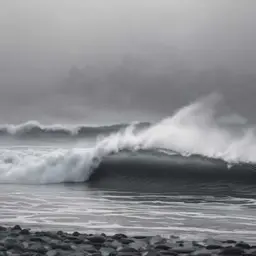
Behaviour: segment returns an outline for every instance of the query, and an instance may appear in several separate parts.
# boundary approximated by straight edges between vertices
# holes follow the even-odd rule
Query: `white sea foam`
[[[256,139],[253,128],[242,127],[239,133],[234,133],[231,128],[234,126],[223,126],[223,120],[219,123],[216,118],[215,107],[219,99],[215,97],[208,97],[191,104],[177,111],[174,115],[163,120],[139,132],[135,132],[134,126],[130,126],[123,131],[99,140],[94,147],[85,149],[81,148],[77,149],[54,149],[45,151],[36,149],[24,150],[1,150],[0,155],[0,182],[5,183],[26,183],[41,184],[68,182],[82,182],[88,178],[104,157],[110,154],[124,150],[128,150],[153,149],[158,148],[175,151],[188,156],[192,154],[199,154],[203,156],[222,159],[231,164],[242,162],[256,163]]]

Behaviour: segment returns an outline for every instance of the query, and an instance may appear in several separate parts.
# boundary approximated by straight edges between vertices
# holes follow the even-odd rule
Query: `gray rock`
[[[47,250],[42,244],[38,243],[34,244],[31,245],[31,247],[30,245],[28,249],[31,251],[36,252],[41,254],[45,254],[47,251]]]
[[[87,239],[91,242],[97,244],[101,244],[105,242],[106,238],[103,236],[88,236]]]
[[[24,252],[20,255],[23,256],[36,256],[39,255],[33,252]],[[40,255],[41,255],[41,254],[40,253]]]
[[[179,254],[180,254],[184,253],[182,254],[188,253],[186,254],[191,253],[192,253],[197,250],[193,247],[175,247],[173,248],[169,251],[175,252]]]
[[[85,256],[88,255],[82,252],[72,252],[66,256]]]
[[[72,250],[71,245],[66,243],[51,243],[50,245],[52,249],[60,249],[65,251]]]
[[[8,229],[2,226],[0,226],[0,232],[4,231],[8,231],[6,230]]]
[[[121,244],[126,244],[127,245],[134,242],[134,240],[133,239],[125,238],[121,238],[120,241]]]
[[[192,256],[212,256],[212,254],[213,256],[212,251],[208,251],[207,249],[203,249],[196,251],[189,255]]]
[[[113,248],[109,247],[102,247],[100,250],[100,251],[102,255],[103,256],[108,256],[115,253],[117,251]]]
[[[16,240],[15,239],[7,238],[4,242],[4,247],[8,250],[12,250],[10,249],[21,251],[25,250],[24,249],[23,245]]]
[[[236,244],[236,248],[237,247],[244,249],[249,249],[252,247],[250,245],[244,242],[240,242]]]
[[[160,252],[159,252],[155,250],[150,250],[148,251],[147,251],[143,253],[142,252],[142,256],[160,256]]]
[[[22,244],[24,248],[24,249],[28,249],[29,247],[29,243],[25,241],[26,242],[22,242]]]
[[[78,238],[83,240],[84,239],[88,240],[87,239],[88,235],[84,234],[80,234],[78,237]]]
[[[123,234],[116,234],[112,236],[112,239],[117,240],[124,238],[127,238],[127,236]]]
[[[119,252],[118,251],[117,256],[140,256],[142,255],[138,252]]]
[[[212,245],[217,246],[222,246],[222,242],[211,238],[209,239],[204,240],[205,245],[208,246],[214,246]]]
[[[90,244],[82,244],[80,245],[78,246],[80,247],[77,246],[78,249],[89,253],[93,253],[97,252],[96,248],[94,246]]]
[[[83,238],[79,236],[78,237],[74,236],[66,235],[68,236],[64,236],[63,238],[64,240],[62,241],[66,242],[77,243],[75,244],[88,243],[86,242],[90,243],[89,240],[88,240],[85,238]]]
[[[25,241],[29,238],[28,237],[23,235],[19,235],[19,236],[15,238],[21,242]]]
[[[256,251],[254,250],[249,251],[246,255],[251,256],[256,256]]]
[[[78,245],[84,243],[89,243],[89,241],[82,240],[78,238],[78,239],[71,241],[74,243]]]
[[[135,236],[132,238],[139,240],[148,240],[149,237],[145,236]]]
[[[7,254],[9,256],[20,256],[20,253],[15,252],[11,251],[8,251]]]
[[[159,251],[160,255],[163,256],[175,256],[179,254],[177,253],[172,251],[168,251],[166,250],[164,251]]]
[[[139,251],[133,248],[128,247],[124,247],[119,249],[118,248],[118,253],[136,253]]]
[[[235,244],[238,243],[234,240],[226,240],[224,243],[233,244]]]
[[[147,249],[149,245],[143,240],[135,240],[134,242],[129,244],[128,247],[131,248],[136,249],[134,250],[141,251]]]
[[[60,256],[60,252],[56,250],[51,250],[47,252],[46,255],[47,256]]]
[[[43,231],[39,232],[35,232],[34,235],[40,237],[45,237],[50,238],[55,240],[59,240],[61,239],[59,235],[56,233],[47,231],[45,232],[46,231]]]
[[[5,251],[6,250],[4,246],[5,245],[0,245],[0,251]]]
[[[115,241],[109,242],[106,241],[104,244],[106,247],[111,247],[115,249],[119,248],[123,246],[122,243],[116,240]]]
[[[20,226],[19,225],[15,225],[11,230],[17,230],[21,231],[22,230]]]
[[[168,250],[172,248],[173,247],[171,247],[166,244],[157,244],[155,247],[156,250]]]
[[[157,235],[158,236],[151,237],[149,241],[149,242],[151,245],[160,244],[164,243],[165,241],[162,237]]]
[[[46,241],[42,238],[44,237],[40,237],[34,236],[35,237],[31,237],[30,240],[30,241],[35,242],[45,243]]]
[[[220,253],[220,255],[237,256],[242,255],[244,254],[244,250],[238,247],[231,247],[229,248],[224,248]]]
[[[64,234],[64,232],[62,231],[57,231],[56,235],[57,234],[59,236],[63,236]]]
[[[205,243],[200,242],[196,241],[192,241],[192,245],[195,247],[200,248],[205,248]]]
[[[78,232],[74,232],[72,235],[76,237],[77,237],[81,234]]]
[[[210,250],[214,250],[221,249],[224,247],[220,245],[209,245],[205,247],[207,248],[205,249]]]
[[[31,232],[27,229],[22,229],[20,232],[21,235],[29,235],[30,233]]]
[[[101,252],[97,251],[99,252],[92,253],[91,256],[101,256]]]
[[[171,234],[170,239],[179,239],[181,237],[173,235],[172,235]]]

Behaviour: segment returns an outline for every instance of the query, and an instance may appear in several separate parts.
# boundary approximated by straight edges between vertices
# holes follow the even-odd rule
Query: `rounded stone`
[[[163,250],[165,251],[159,251],[160,255],[165,256],[174,256],[178,255],[178,253],[171,251]]]
[[[69,244],[64,243],[59,245],[61,246],[59,248],[66,251],[71,250],[72,250],[71,245]]]
[[[30,233],[31,232],[27,229],[22,229],[20,232],[21,235],[29,235]]]
[[[160,250],[168,250],[172,248],[167,245],[163,244],[159,244],[155,246],[155,249]]]
[[[123,234],[116,234],[112,236],[112,239],[117,240],[124,238],[127,238],[127,236]]]
[[[206,246],[206,249],[209,250],[216,250],[221,249],[224,247],[220,245],[215,244],[217,245],[212,244],[214,245],[210,245]]]
[[[244,254],[244,250],[238,247],[231,247],[223,249],[220,253],[220,255],[236,256],[242,255]]]
[[[113,248],[109,247],[102,247],[100,250],[100,251],[102,255],[103,256],[108,256],[115,253],[117,251]]]
[[[173,248],[169,251],[171,251],[175,252],[179,254],[187,254],[192,253],[197,249],[193,248],[179,247],[175,247],[177,248]]]
[[[81,234],[78,232],[73,232],[72,236],[73,234],[73,236],[77,237]]]
[[[12,229],[13,230],[21,231],[22,229],[19,225],[15,225]]]
[[[40,243],[36,244],[33,244],[33,245],[29,247],[29,251],[30,250],[34,252],[40,253],[41,254],[45,254],[47,252],[47,248],[46,250]]]
[[[249,249],[252,247],[250,245],[244,242],[240,242],[236,244],[236,248],[237,247],[244,249]]]
[[[51,250],[47,252],[46,255],[47,256],[58,256],[61,254],[56,250]]]
[[[127,245],[134,242],[134,240],[127,238],[121,238],[120,241],[121,243]]]
[[[118,253],[136,253],[139,251],[133,248],[128,247],[124,247],[120,249],[119,248]]]
[[[135,236],[132,238],[139,240],[144,240],[149,238],[146,236]]]
[[[46,242],[40,237],[32,237],[31,236],[30,241],[34,242],[38,242],[42,243]]]
[[[60,230],[58,231],[57,232],[58,235],[63,235],[64,232]]]
[[[0,226],[0,231],[7,231],[7,228],[6,228],[2,226]]]
[[[118,251],[117,256],[140,256],[142,255],[138,252],[119,252]]]
[[[236,244],[236,241],[234,240],[228,239],[230,240],[226,240],[224,243],[232,244]]]
[[[92,253],[91,256],[101,256],[101,252],[94,252],[96,253]]]
[[[102,236],[88,236],[87,239],[91,242],[95,244],[101,244],[105,242],[106,238]]]
[[[212,256],[212,253],[211,252],[203,251],[199,251],[198,252],[194,252],[194,253],[190,255],[192,256]]]

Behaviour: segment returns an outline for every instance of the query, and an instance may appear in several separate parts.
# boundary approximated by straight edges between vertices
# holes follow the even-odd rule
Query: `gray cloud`
[[[0,2],[0,122],[18,122],[33,119],[52,122],[55,120],[96,122],[126,119],[144,119],[161,117],[170,113],[175,109],[204,94],[217,91],[223,93],[229,105],[238,112],[253,117],[254,97],[256,82],[255,68],[256,64],[255,10],[256,4],[255,0],[159,0],[139,0],[92,0],[55,0],[51,1],[33,0],[15,0]]]

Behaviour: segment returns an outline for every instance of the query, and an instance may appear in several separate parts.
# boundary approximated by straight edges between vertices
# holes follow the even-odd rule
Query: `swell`
[[[40,138],[41,137],[57,137],[55,136],[62,137],[86,137],[104,135],[108,135],[117,132],[126,128],[132,124],[125,123],[109,125],[101,126],[96,126],[76,125],[70,126],[72,125],[62,125],[58,124],[48,125],[44,125],[36,121],[28,121],[28,122],[16,125],[8,124],[0,125],[0,136],[13,136],[21,138],[36,137]],[[140,123],[134,123],[138,130],[147,127],[151,124],[146,122],[142,122]]]
[[[124,172],[124,177],[137,177],[141,175],[143,179],[153,177],[168,181],[175,176],[187,177],[196,177],[197,180],[204,176],[207,179],[217,180],[217,177],[229,179],[237,178],[242,181],[247,180],[254,182],[256,158],[256,138],[254,129],[245,126],[238,132],[233,131],[234,127],[219,123],[215,115],[214,106],[219,102],[211,98],[193,103],[179,110],[171,116],[155,124],[143,126],[139,130],[137,124],[131,125],[99,140],[90,148],[75,148],[67,149],[59,148],[46,150],[32,149],[11,150],[5,149],[0,150],[0,183],[25,183],[42,184],[70,182],[82,182],[95,179],[95,177],[104,177],[109,176],[113,179]],[[178,156],[174,157],[174,151]]]
[[[244,163],[235,164],[231,166],[226,162],[220,159],[213,159],[196,155],[192,155],[187,157],[179,154],[167,154],[157,151],[143,151],[134,152],[121,152],[107,156],[103,159],[99,165],[91,175],[87,181],[89,186],[93,188],[136,192],[159,193],[174,193],[180,195],[185,195],[224,196],[247,197],[256,196],[256,165]]]
[[[92,174],[88,180],[91,181],[104,178],[109,176],[113,178],[118,176],[157,180],[164,179],[180,178],[190,180],[224,180],[234,181],[235,180],[239,181],[246,180],[254,183],[256,176],[256,164],[240,163],[231,165],[220,159],[213,159],[196,155],[192,155],[188,157],[177,154],[167,154],[157,151],[146,151],[142,150],[137,152],[120,152],[117,154],[112,154],[103,158],[100,164]]]

